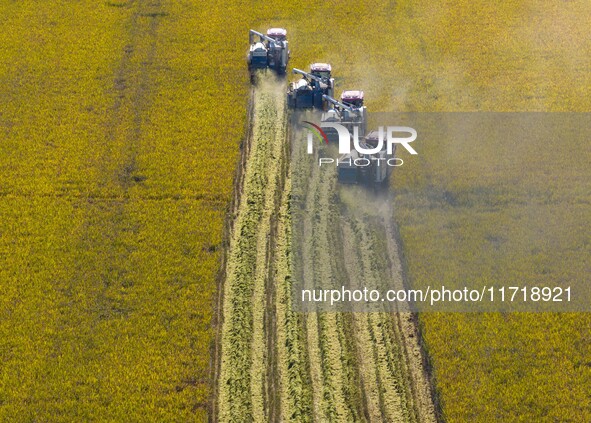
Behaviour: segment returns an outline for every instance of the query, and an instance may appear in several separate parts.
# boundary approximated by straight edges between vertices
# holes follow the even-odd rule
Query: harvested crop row
[[[327,421],[355,421],[359,415],[355,392],[358,386],[355,379],[351,377],[350,343],[348,339],[350,332],[344,330],[345,322],[344,315],[337,313],[313,313],[307,320],[306,330],[319,338],[316,344],[313,338],[309,344],[310,350],[319,349],[315,355],[320,358],[320,385],[315,390],[317,414]],[[304,259],[304,267],[312,274],[305,276],[305,281],[322,281],[322,287],[337,287],[338,283],[337,277],[338,273],[333,258],[332,249],[334,228],[338,227],[338,223],[333,221],[332,216],[336,215],[331,199],[331,193],[335,190],[336,179],[334,174],[316,166],[312,166],[309,189],[306,199],[306,212],[304,218],[304,230],[308,239],[304,240],[303,249],[311,256]]]
[[[219,395],[219,420],[224,421],[267,420],[267,410],[265,406],[265,381],[267,369],[266,339],[264,326],[266,290],[268,277],[269,237],[272,224],[271,219],[278,209],[277,193],[280,183],[285,137],[285,121],[283,89],[280,83],[263,81],[255,92],[251,143],[244,175],[241,201],[238,209],[228,254],[224,288],[223,321],[221,331],[221,349]]]
[[[338,313],[314,312],[306,318],[306,329],[309,339],[308,345],[314,392],[314,406],[320,421],[354,421],[364,418],[370,421],[418,421],[434,421],[433,407],[419,399],[415,401],[416,385],[420,386],[421,393],[430,391],[425,378],[416,376],[411,370],[416,367],[423,371],[420,352],[409,357],[405,339],[410,334],[410,339],[417,334],[409,328],[402,332],[399,320],[404,319],[401,313]],[[294,196],[305,205],[305,213],[299,216],[303,223],[297,244],[302,250],[301,263],[296,263],[296,277],[303,277],[307,288],[337,288],[342,285],[355,287],[359,284],[378,287],[395,280],[395,285],[402,286],[401,274],[392,270],[399,267],[397,253],[387,247],[391,234],[381,212],[370,216],[361,208],[353,208],[340,198],[341,190],[337,186],[334,170],[313,165],[295,152],[292,162],[303,169],[291,169],[295,181]],[[356,197],[371,208],[376,204],[360,195]],[[339,399],[347,403],[339,408]],[[302,267],[298,276],[298,266]]]
[[[277,317],[276,328],[276,345],[278,360],[277,382],[281,388],[278,400],[280,404],[280,412],[279,421],[286,421],[309,422],[313,421],[312,410],[312,391],[310,387],[310,381],[306,339],[302,330],[304,319],[301,313],[294,310],[292,291],[292,277],[290,269],[291,245],[291,217],[289,211],[289,195],[291,191],[291,180],[287,178],[281,202],[281,206],[279,215],[274,267],[274,282],[276,289],[275,313]]]
[[[384,315],[384,313],[355,313],[355,336],[361,351],[369,352],[360,356],[360,364],[362,368],[363,384],[368,400],[368,409],[372,421],[414,421],[407,404],[410,394],[402,365],[404,361],[400,352],[400,346],[385,342],[391,335],[391,328],[388,321],[391,316]],[[364,243],[360,243],[358,249],[351,254],[352,262],[359,262],[361,266],[349,268],[350,276],[355,279],[363,277],[368,279],[372,276],[370,259],[373,259],[366,253],[371,250]],[[343,229],[348,237],[354,236],[350,226],[357,226],[355,222],[347,222]],[[389,349],[393,347],[397,353],[393,360],[392,353]],[[361,224],[361,229],[365,227]]]
[[[378,386],[382,388],[383,393],[381,398],[384,412],[387,421],[415,421],[415,417],[412,411],[412,399],[410,378],[407,371],[405,357],[402,350],[403,346],[400,334],[396,332],[392,326],[392,320],[400,317],[379,312],[367,314],[367,323],[378,371]],[[358,227],[357,231],[360,239],[358,246],[358,261],[361,265],[361,277],[371,286],[379,286],[380,278],[384,276],[383,269],[376,270],[376,263],[380,263],[375,253],[382,251],[382,246],[377,244],[374,239],[376,233],[380,228],[373,229],[366,222],[367,216],[362,215],[355,220],[354,225]]]

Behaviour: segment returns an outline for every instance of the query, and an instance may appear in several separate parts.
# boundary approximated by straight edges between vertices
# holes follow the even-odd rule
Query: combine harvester
[[[322,96],[325,101],[332,105],[332,108],[322,114],[321,123],[338,123],[344,126],[348,129],[350,134],[354,134],[354,127],[358,127],[358,133],[361,138],[366,135],[367,109],[364,105],[364,95],[363,91],[343,91],[340,102],[327,95]],[[338,134],[336,130],[332,128],[325,128],[325,132],[329,141],[338,142]]]
[[[248,68],[252,72],[257,69],[272,69],[279,74],[285,74],[289,59],[290,53],[288,49],[287,32],[284,28],[272,28],[268,30],[266,35],[254,30],[250,30],[249,37],[250,48],[247,57]],[[254,39],[258,37],[258,42]]]
[[[339,123],[345,127],[353,137],[356,130],[358,138],[363,140],[360,144],[363,149],[375,149],[379,142],[379,131],[373,131],[366,136],[367,120],[367,109],[364,105],[364,91],[343,91],[340,102],[329,96],[322,97],[334,107],[321,115],[321,123]],[[372,154],[362,154],[354,150],[340,157],[337,165],[339,182],[345,184],[359,184],[379,186],[387,182],[393,168],[387,165],[386,145],[381,150]],[[328,140],[332,142],[338,142],[339,138],[336,129],[325,127],[324,130]],[[355,162],[361,164],[355,166]]]
[[[326,110],[328,104],[323,97],[325,95],[332,97],[334,92],[334,79],[331,74],[331,65],[326,63],[316,63],[311,65],[311,69],[310,73],[294,68],[292,73],[303,75],[299,81],[291,83],[287,93],[288,107],[294,109],[315,109]]]

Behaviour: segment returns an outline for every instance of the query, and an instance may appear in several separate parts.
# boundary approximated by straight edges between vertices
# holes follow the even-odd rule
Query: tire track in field
[[[129,200],[128,190],[134,181],[135,161],[142,132],[142,117],[149,106],[151,92],[149,88],[153,70],[151,65],[155,56],[159,19],[145,17],[149,11],[159,11],[162,6],[160,1],[140,1],[130,2],[130,10],[128,41],[114,74],[112,91],[113,103],[104,136],[100,141],[101,150],[89,160],[90,176],[96,178],[95,190],[78,197],[76,206],[84,211],[77,248],[81,255],[77,263],[72,276],[60,290],[70,299],[72,314],[92,315],[92,327],[82,330],[84,339],[90,344],[100,343],[103,321],[129,312],[123,306],[109,297],[108,290],[125,282],[129,263],[128,259],[133,247],[120,239],[136,230],[138,223],[125,211]],[[61,338],[56,339],[53,354],[60,355],[63,346]],[[73,319],[68,312],[64,318],[64,327]],[[84,360],[76,360],[78,365],[84,366]],[[95,357],[95,361],[102,361],[105,357]]]
[[[126,367],[127,357],[117,355],[116,344],[131,345],[148,341],[114,324],[119,320],[146,310],[134,310],[132,294],[125,298],[120,292],[132,293],[141,292],[142,283],[130,275],[134,261],[130,258],[137,249],[137,236],[141,224],[137,217],[129,210],[134,201],[129,192],[133,185],[141,182],[141,176],[137,174],[136,160],[144,130],[144,119],[155,93],[152,82],[156,72],[154,65],[160,20],[164,9],[160,1],[129,1],[118,13],[127,14],[126,44],[113,71],[112,82],[108,94],[112,100],[107,121],[102,136],[88,153],[87,175],[93,182],[91,190],[74,198],[74,207],[81,210],[80,224],[76,231],[76,261],[70,277],[58,288],[63,295],[59,326],[63,331],[55,336],[49,361],[61,366],[71,362],[74,379],[63,396],[77,395],[89,384],[98,386],[91,396],[108,416],[107,405],[101,398],[113,385],[124,380],[111,375],[113,369]],[[134,384],[122,385],[118,389],[134,391]],[[162,198],[151,198],[157,202]],[[194,401],[195,408],[201,406]]]
[[[136,160],[141,140],[144,115],[150,106],[153,90],[154,64],[159,23],[165,14],[161,0],[134,0],[124,7],[131,9],[129,21],[129,34],[119,66],[115,73],[112,90],[114,101],[103,144],[104,148],[94,165],[99,167],[99,193],[124,192],[133,184],[141,182],[142,176],[136,174],[137,168]]]
[[[126,232],[135,232],[140,224],[132,220],[125,208],[130,200],[128,193],[132,185],[141,182],[141,176],[136,174],[137,169],[136,160],[143,131],[143,117],[150,106],[152,92],[153,64],[156,52],[156,44],[160,19],[163,14],[161,0],[137,0],[129,3],[128,7],[132,10],[129,22],[129,37],[113,81],[114,103],[103,143],[104,148],[96,163],[92,164],[98,168],[98,185],[96,195],[87,198],[85,207],[89,209],[89,218],[84,221],[86,226],[101,226],[89,230],[98,232],[100,236],[84,236],[82,250],[97,250],[107,252],[96,264],[102,283],[97,299],[102,316],[122,312],[106,295],[107,288],[115,282],[122,283],[128,271],[126,267],[131,249],[128,245],[123,253],[111,247]],[[116,197],[108,201],[95,200],[102,195]]]

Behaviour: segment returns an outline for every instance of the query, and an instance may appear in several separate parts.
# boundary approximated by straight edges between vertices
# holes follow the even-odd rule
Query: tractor
[[[268,30],[266,35],[251,29],[249,35],[250,48],[247,57],[248,68],[251,72],[257,69],[272,69],[279,74],[284,74],[287,68],[290,54],[288,49],[287,32],[284,28],[272,28]],[[258,36],[258,42],[256,39]]]
[[[334,79],[331,75],[331,65],[324,63],[316,63],[311,65],[311,69],[310,73],[294,68],[292,73],[303,75],[299,81],[291,83],[287,93],[288,107],[295,109],[315,109],[327,110],[327,103],[323,96],[327,96],[332,97],[334,92]]]

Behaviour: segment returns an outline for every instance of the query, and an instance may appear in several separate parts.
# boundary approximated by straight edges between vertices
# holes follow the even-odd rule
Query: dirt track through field
[[[250,135],[245,148],[239,200],[236,205],[226,260],[220,323],[217,388],[212,420],[227,422],[259,421],[344,422],[362,421],[381,422],[430,422],[436,419],[415,321],[409,313],[397,313],[385,309],[379,312],[361,313],[314,311],[302,314],[294,303],[294,279],[300,276],[291,266],[295,255],[300,254],[303,261],[310,264],[301,270],[305,280],[322,280],[324,287],[336,287],[350,280],[382,277],[371,263],[386,256],[388,274],[398,288],[403,286],[396,241],[389,207],[380,215],[368,219],[362,214],[339,215],[335,172],[314,166],[309,167],[304,193],[299,193],[305,209],[302,225],[306,246],[302,251],[293,251],[292,178],[288,171],[290,138],[301,136],[287,126],[288,114],[285,104],[285,83],[268,73],[260,76],[254,92]]]

